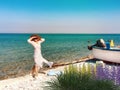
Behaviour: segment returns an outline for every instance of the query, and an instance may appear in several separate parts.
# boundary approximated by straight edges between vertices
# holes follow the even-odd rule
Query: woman
[[[38,75],[38,72],[40,68],[43,68],[43,63],[45,63],[51,68],[53,64],[53,62],[50,62],[43,58],[41,51],[41,43],[45,41],[46,40],[42,38],[38,35],[35,34],[29,37],[31,38],[28,39],[28,43],[30,43],[34,48],[34,61],[35,63],[32,69],[32,76],[34,77]]]

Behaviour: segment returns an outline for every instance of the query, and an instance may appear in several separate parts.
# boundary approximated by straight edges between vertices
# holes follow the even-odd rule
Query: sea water
[[[39,35],[43,38],[45,38],[45,42],[41,44],[42,53],[43,57],[49,61],[57,62],[60,61],[64,61],[62,62],[76,60],[80,59],[80,58],[91,54],[91,50],[90,52],[87,48],[88,44],[89,45],[95,44],[98,39],[102,38],[106,41],[110,40],[114,40],[115,46],[120,45],[120,34],[40,34],[39,32]],[[24,74],[29,71],[34,63],[33,60],[34,48],[29,44],[28,44],[27,40],[30,36],[32,34],[0,34],[0,79],[5,78],[7,78],[13,75],[16,76],[19,74]]]

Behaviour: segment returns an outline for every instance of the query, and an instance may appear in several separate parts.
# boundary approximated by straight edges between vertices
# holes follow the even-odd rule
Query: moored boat
[[[120,48],[111,48],[109,49],[97,47],[93,47],[92,51],[94,58],[95,58],[105,61],[117,63],[120,63]]]

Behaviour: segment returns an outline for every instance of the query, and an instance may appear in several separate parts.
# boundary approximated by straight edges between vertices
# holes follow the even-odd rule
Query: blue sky
[[[11,32],[12,33],[120,33],[120,24],[119,26],[120,20],[120,0],[0,0],[0,33],[7,33]]]

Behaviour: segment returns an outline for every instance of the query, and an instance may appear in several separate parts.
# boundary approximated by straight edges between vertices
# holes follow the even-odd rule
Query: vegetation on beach
[[[50,86],[46,89],[51,90],[120,90],[120,88],[116,85],[115,84],[112,80],[110,80],[107,78],[100,77],[98,74],[102,71],[98,71],[100,70],[100,66],[98,63],[98,66],[93,66],[89,64],[87,64],[87,68],[85,64],[84,64],[78,68],[77,67],[72,65],[67,68],[65,68],[64,73],[60,73],[62,74],[56,76],[56,78],[51,81],[47,82],[49,85]],[[103,67],[102,68],[103,70]]]

